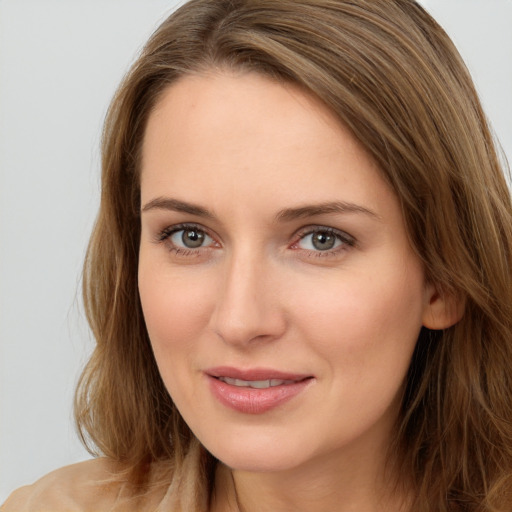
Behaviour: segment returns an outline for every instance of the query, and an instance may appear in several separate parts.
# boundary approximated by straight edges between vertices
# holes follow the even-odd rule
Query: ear
[[[427,284],[426,288],[425,303],[422,319],[423,326],[432,330],[441,330],[446,329],[456,324],[463,316],[465,308],[465,299],[450,292],[446,292],[441,290],[433,284]]]

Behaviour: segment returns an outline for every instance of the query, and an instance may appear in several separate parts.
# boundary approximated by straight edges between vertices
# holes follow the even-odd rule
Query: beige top
[[[115,478],[112,463],[105,458],[99,458],[64,467],[50,473],[31,485],[26,486],[14,491],[4,504],[0,508],[0,512],[152,512],[172,510],[170,491],[170,485],[153,488],[141,495],[135,496],[128,492],[126,482],[120,481],[119,477]]]

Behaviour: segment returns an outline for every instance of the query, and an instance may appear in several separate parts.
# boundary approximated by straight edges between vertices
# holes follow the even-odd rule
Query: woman
[[[512,315],[512,209],[509,191],[483,114],[466,68],[443,30],[413,0],[224,0],[193,0],[174,13],[155,33],[122,84],[112,104],[104,131],[102,201],[84,269],[84,298],[97,346],[77,390],[76,417],[83,439],[101,458],[57,471],[8,499],[5,510],[192,510],[229,511],[278,510],[510,511],[512,464],[510,382]]]

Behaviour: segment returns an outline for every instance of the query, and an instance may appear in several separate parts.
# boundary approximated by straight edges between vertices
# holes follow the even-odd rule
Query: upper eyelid
[[[193,228],[203,232],[211,238],[215,240],[218,238],[208,229],[200,224],[192,222],[187,222],[168,226],[158,231],[155,238],[157,242],[160,242],[166,240],[171,237],[174,233],[187,229]]]
[[[197,223],[191,222],[184,222],[186,223],[181,223],[170,225],[161,230],[160,233],[165,233],[163,232],[172,233],[179,231],[189,228],[194,228],[209,234],[210,230],[202,225]]]
[[[294,235],[295,238],[299,237],[300,238],[305,236],[311,234],[324,231],[340,236],[341,238],[345,238],[349,239],[355,243],[356,242],[356,238],[347,232],[343,230],[336,228],[328,226],[320,225],[308,225],[310,226],[305,226],[296,231]]]

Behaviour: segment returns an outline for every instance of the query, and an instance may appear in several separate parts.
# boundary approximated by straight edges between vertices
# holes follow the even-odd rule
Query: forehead
[[[240,143],[244,137],[246,143],[271,140],[278,136],[281,143],[296,144],[300,137],[309,137],[311,145],[321,136],[324,140],[327,134],[338,136],[340,130],[346,130],[342,123],[315,97],[292,83],[278,82],[255,73],[239,73],[223,71],[213,71],[203,74],[186,75],[165,90],[154,108],[146,128],[144,150],[148,150],[148,139],[159,138],[162,143],[165,137],[168,144],[172,144],[174,136],[197,141],[203,135],[201,142],[206,143],[222,136],[227,136],[223,143],[234,142]]]
[[[269,201],[274,198],[287,202],[338,200],[344,191],[361,200],[370,189],[385,187],[377,166],[368,153],[343,124],[317,99],[294,85],[279,83],[253,73],[239,74],[213,73],[185,76],[166,90],[149,118],[143,143],[141,189],[143,202],[163,193],[195,194],[194,200],[225,201],[228,193],[233,201],[236,195],[246,194],[249,199],[256,192],[265,192]]]

